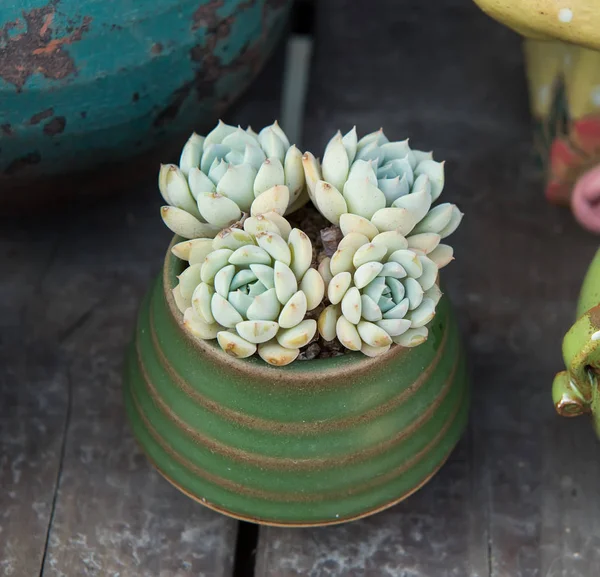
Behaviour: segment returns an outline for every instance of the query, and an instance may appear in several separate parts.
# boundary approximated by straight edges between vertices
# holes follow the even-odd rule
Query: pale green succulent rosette
[[[429,247],[422,243],[420,248],[411,248],[409,241],[397,230],[380,232],[371,238],[359,232],[350,232],[342,240],[332,257],[324,259],[318,268],[327,285],[327,295],[331,304],[323,310],[318,319],[319,334],[327,341],[337,338],[343,346],[352,351],[359,351],[369,356],[377,356],[386,353],[394,343],[407,347],[414,347],[424,342],[429,334],[426,326],[433,318],[441,293],[436,283],[438,275],[438,265],[424,253],[434,250],[436,239],[429,237]]]
[[[325,287],[323,279],[317,270],[311,267],[312,245],[307,235],[298,229],[292,229],[285,219],[277,213],[268,213],[246,218],[243,229],[233,228],[222,230],[214,239],[196,239],[180,243],[173,248],[174,254],[190,261],[190,266],[180,275],[178,284],[173,291],[176,303],[183,315],[185,327],[196,337],[205,340],[216,339],[225,352],[236,358],[245,358],[257,353],[269,364],[280,366],[287,365],[296,359],[302,347],[308,344],[317,332],[316,320],[306,318],[306,313],[316,308],[323,300]]]
[[[161,207],[161,214],[164,222],[173,232],[185,238],[213,238],[221,230],[241,220],[245,214],[275,210],[283,215],[301,206],[307,199],[301,152],[289,142],[288,138],[276,122],[264,128],[257,134],[249,127],[245,130],[221,122],[205,137],[193,133],[182,150],[179,166],[172,164],[161,165],[158,182],[160,191],[168,206]],[[274,192],[278,194],[277,205],[272,204]]]
[[[411,149],[407,141],[390,142],[381,130],[369,134],[358,140],[355,128],[343,136],[339,131],[327,144],[321,165],[309,151],[302,156],[309,196],[322,215],[333,223],[340,226],[344,234],[356,231],[355,228],[344,230],[340,223],[342,215],[349,214],[354,215],[371,223],[379,233],[389,231],[398,231],[405,237],[425,233],[433,233],[445,238],[454,232],[459,225],[463,215],[455,205],[446,203],[431,207],[441,194],[444,186],[444,163],[434,161],[431,153]],[[448,253],[451,247],[439,249]]]

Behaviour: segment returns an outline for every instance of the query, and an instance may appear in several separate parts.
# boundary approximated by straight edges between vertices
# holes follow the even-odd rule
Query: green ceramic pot
[[[598,386],[598,380],[600,376],[600,250],[598,250],[588,270],[582,287],[577,310],[577,320],[563,339],[563,354],[566,370],[556,376],[553,385],[553,400],[557,411],[560,415],[569,417],[592,413],[597,434],[600,436],[600,392]]]
[[[125,383],[126,408],[136,437],[153,464],[175,486],[202,504],[233,517],[264,524],[300,526],[333,524],[363,517],[395,504],[422,486],[441,467],[460,437],[467,420],[469,394],[461,341],[449,302],[443,297],[426,343],[410,350],[395,346],[388,354],[373,360],[357,353],[328,359],[300,361],[275,369],[257,358],[240,360],[229,357],[211,342],[196,340],[183,329],[181,316],[170,293],[184,265],[168,251],[163,272],[142,304],[134,340],[128,355]]]

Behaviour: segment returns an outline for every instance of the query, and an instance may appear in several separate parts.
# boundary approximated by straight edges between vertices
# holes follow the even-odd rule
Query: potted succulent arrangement
[[[179,163],[161,165],[158,185],[166,203],[161,210],[164,223],[175,233],[162,273],[142,304],[128,359],[125,382],[126,407],[137,439],[158,470],[179,489],[201,503],[234,517],[266,524],[300,526],[338,523],[365,516],[394,504],[419,488],[439,469],[462,434],[467,418],[469,393],[460,337],[450,305],[439,285],[439,270],[453,260],[453,249],[442,241],[459,227],[463,215],[453,203],[436,203],[444,186],[444,165],[427,153],[410,148],[408,141],[389,141],[381,129],[359,139],[355,129],[332,136],[320,160],[292,145],[277,122],[257,132],[220,123],[205,138],[194,133],[184,146]]]

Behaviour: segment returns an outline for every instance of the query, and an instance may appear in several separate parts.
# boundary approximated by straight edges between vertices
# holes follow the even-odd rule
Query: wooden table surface
[[[448,292],[457,308],[472,365],[474,398],[469,429],[448,463],[429,484],[405,502],[371,518],[345,525],[319,529],[260,528],[225,518],[188,500],[154,472],[137,448],[125,419],[121,393],[121,364],[140,299],[160,266],[170,235],[160,222],[154,167],[148,167],[148,179],[134,190],[88,203],[74,203],[37,216],[1,219],[0,228],[0,576],[221,577],[369,576],[414,577],[588,577],[598,575],[600,562],[600,448],[587,419],[562,420],[554,414],[550,393],[553,374],[561,369],[560,340],[572,320],[579,285],[599,240],[577,227],[568,211],[546,205],[534,159],[519,38],[481,14],[469,0],[320,0],[317,9],[315,52],[304,124],[303,147],[320,151],[333,132],[356,125],[361,133],[383,127],[394,140],[410,136],[415,147],[435,150],[436,158],[447,160],[446,200],[458,203],[467,216],[454,238],[457,260],[444,271]],[[226,120],[260,127],[279,115],[280,59],[276,59]]]

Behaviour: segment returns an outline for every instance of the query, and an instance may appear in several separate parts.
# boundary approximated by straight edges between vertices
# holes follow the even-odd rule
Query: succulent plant
[[[373,224],[379,232],[398,230],[405,238],[415,234],[434,233],[444,238],[455,231],[462,219],[462,214],[454,204],[446,203],[431,207],[441,194],[444,184],[444,163],[434,161],[431,153],[411,149],[407,141],[390,142],[381,130],[368,134],[358,141],[355,127],[344,136],[339,132],[328,142],[321,165],[310,152],[304,153],[303,160],[308,190],[311,199],[320,212],[334,224],[339,225],[343,214],[355,215]]]
[[[432,207],[444,188],[444,164],[433,160],[432,154],[410,149],[408,141],[390,142],[380,129],[358,140],[355,128],[343,136],[339,131],[328,143],[321,164],[309,151],[303,155],[290,143],[276,122],[257,133],[221,123],[204,138],[193,134],[183,149],[179,166],[163,165],[159,177],[159,187],[169,206],[163,208],[163,218],[172,231],[187,239],[171,247],[174,254],[189,263],[172,292],[186,327],[197,339],[216,340],[225,353],[241,359],[257,354],[271,365],[282,366],[293,362],[318,332],[325,341],[338,340],[346,349],[374,357],[386,353],[394,344],[411,348],[424,342],[442,294],[437,283],[438,271],[453,259],[453,248],[440,242],[457,229],[463,216],[455,204],[445,203]],[[311,240],[300,229],[293,229],[283,215],[302,203],[305,191],[321,213],[341,230],[329,229],[341,240],[332,256],[324,259],[317,269],[311,267],[313,255]],[[326,298],[330,304],[321,311],[317,322],[307,313],[316,309]]]
[[[190,266],[183,271],[173,292],[178,307],[184,315],[184,324],[191,333],[201,339],[216,339],[223,350],[230,355],[239,358],[249,357],[256,352],[269,364],[283,366],[295,360],[303,346],[307,345],[316,333],[317,325],[316,320],[306,318],[306,312],[315,309],[323,300],[325,287],[323,279],[317,270],[311,267],[312,245],[307,235],[298,229],[293,229],[281,215],[273,212],[246,218],[243,228],[225,228],[213,239],[196,239],[179,243],[173,247],[174,254],[190,261]]]
[[[158,182],[160,191],[168,206],[162,206],[161,215],[166,225],[175,233],[185,238],[212,238],[221,230],[241,220],[245,214],[259,214],[275,210],[281,216],[304,203],[305,180],[301,152],[292,145],[277,122],[264,128],[257,134],[249,127],[245,130],[220,122],[205,138],[193,133],[182,150],[179,166],[172,164],[161,165]]]
[[[424,342],[428,334],[427,323],[433,318],[441,293],[437,285],[438,267],[420,248],[411,249],[407,240],[398,230],[380,232],[371,238],[359,232],[350,232],[342,239],[333,257],[324,259],[318,267],[327,285],[327,295],[331,304],[324,309],[318,318],[318,328],[322,337],[329,341],[336,338],[349,350],[360,351],[369,356],[377,356],[388,351],[393,342],[405,347],[414,347]]]

